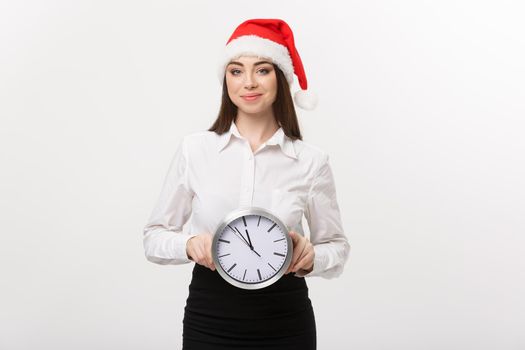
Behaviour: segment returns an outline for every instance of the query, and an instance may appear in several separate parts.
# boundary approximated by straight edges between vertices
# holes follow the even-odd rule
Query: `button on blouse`
[[[229,131],[221,135],[210,131],[197,132],[184,136],[173,156],[158,199],[148,221],[143,230],[143,240],[146,258],[155,264],[182,264],[191,262],[186,253],[186,243],[188,239],[201,233],[214,234],[217,227],[227,214],[240,207],[253,206],[265,208],[278,216],[288,229],[304,235],[302,216],[306,219],[315,253],[313,270],[308,273],[301,270],[295,273],[296,277],[313,276],[332,278],[340,275],[348,258],[350,245],[342,227],[341,216],[336,197],[336,190],[328,155],[318,148],[300,140],[293,140],[286,136],[282,128],[278,128],[274,135],[253,152],[247,139],[241,135],[233,121]],[[182,229],[187,222],[190,228],[186,233]]]

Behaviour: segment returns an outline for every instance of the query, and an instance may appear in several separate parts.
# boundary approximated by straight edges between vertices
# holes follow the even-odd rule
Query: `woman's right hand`
[[[213,271],[216,269],[213,261],[211,249],[213,238],[211,234],[206,233],[202,233],[189,239],[186,245],[186,253],[188,258],[203,266],[207,267]]]

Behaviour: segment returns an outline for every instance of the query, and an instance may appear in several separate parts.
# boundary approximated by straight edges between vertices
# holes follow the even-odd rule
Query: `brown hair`
[[[293,140],[297,139],[302,140],[302,138],[297,117],[290,90],[290,87],[282,71],[273,63],[276,74],[277,82],[277,91],[276,98],[272,106],[273,112],[277,122],[278,122],[287,136]],[[220,135],[229,130],[231,123],[235,120],[237,113],[237,106],[231,100],[228,94],[226,83],[226,77],[224,77],[223,84],[222,99],[218,117],[208,131],[213,131]]]

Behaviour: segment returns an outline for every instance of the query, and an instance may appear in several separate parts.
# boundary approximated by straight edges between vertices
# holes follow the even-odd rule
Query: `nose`
[[[245,88],[250,89],[255,88],[257,85],[256,78],[255,80],[252,74],[246,74],[245,77]]]

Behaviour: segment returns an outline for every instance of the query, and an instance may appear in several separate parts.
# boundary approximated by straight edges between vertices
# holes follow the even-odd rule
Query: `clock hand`
[[[236,236],[242,240],[243,242],[244,243],[249,246],[249,244],[246,240],[242,235],[239,234],[241,233],[237,233],[238,231],[232,229],[233,233],[234,231],[235,236]]]
[[[253,250],[253,246],[251,242],[250,236],[247,229],[245,229],[245,231],[247,235],[249,242],[249,244],[252,250]]]
[[[246,240],[238,230],[235,226],[235,231],[229,224],[228,226],[234,233],[235,234],[241,237],[244,242],[248,245],[249,245],[249,244]]]
[[[256,254],[260,257],[262,256],[258,253],[258,252],[254,250],[253,246],[251,244],[251,239],[250,242],[247,241],[237,228],[238,227],[235,227],[234,234],[236,230],[236,236],[242,238],[243,242]],[[249,239],[249,234],[248,237]]]
[[[243,239],[246,243],[251,249],[251,246],[249,242],[244,237],[237,228],[236,226],[235,229],[238,233]]]
[[[247,230],[247,229],[245,230],[248,238],[251,250],[255,253],[260,257],[262,256],[257,252],[255,250],[251,242],[250,236]]]

